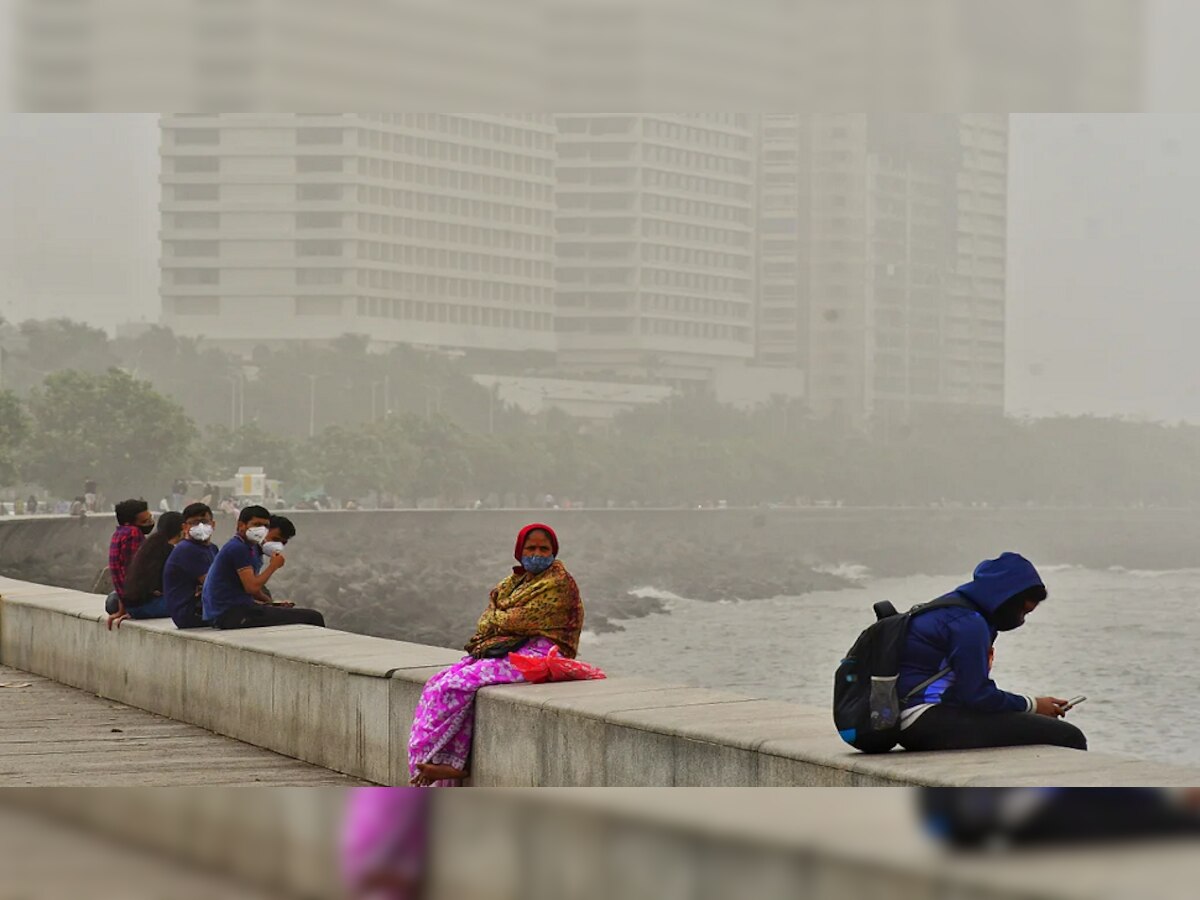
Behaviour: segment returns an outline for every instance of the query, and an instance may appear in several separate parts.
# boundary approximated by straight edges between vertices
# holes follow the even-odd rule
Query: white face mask
[[[285,549],[285,545],[279,541],[272,541],[268,542],[265,542],[262,547],[265,556],[272,557],[279,553],[283,553]]]
[[[206,542],[210,540],[214,532],[214,526],[206,523],[198,523],[190,528],[188,534],[191,539],[201,542]]]
[[[262,544],[270,529],[266,526],[258,526],[246,530],[245,535],[248,540],[256,544]]]

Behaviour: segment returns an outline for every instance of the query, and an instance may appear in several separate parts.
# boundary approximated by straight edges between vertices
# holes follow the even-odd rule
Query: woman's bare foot
[[[417,765],[418,774],[409,781],[411,786],[431,786],[438,781],[461,781],[467,777],[467,772],[448,765],[427,763]]]

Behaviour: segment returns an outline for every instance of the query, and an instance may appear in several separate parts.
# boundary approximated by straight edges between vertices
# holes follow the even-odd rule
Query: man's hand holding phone
[[[1036,706],[1034,711],[1038,714],[1054,718],[1062,717],[1066,710],[1067,705],[1069,701],[1061,698],[1051,697],[1039,697],[1035,699]]]

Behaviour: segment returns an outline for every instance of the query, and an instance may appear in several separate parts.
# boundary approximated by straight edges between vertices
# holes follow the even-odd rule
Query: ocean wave
[[[1120,566],[1111,566],[1106,570],[1110,573],[1138,578],[1154,579],[1168,577],[1200,577],[1200,568],[1187,568],[1158,570],[1130,569]]]
[[[649,586],[638,587],[625,592],[631,595],[643,599],[656,599],[664,602],[669,608],[672,603],[684,602],[690,599],[665,590]]]
[[[871,577],[870,569],[866,565],[849,562],[841,562],[833,564],[822,564],[813,566],[813,571],[858,583],[869,581]]]

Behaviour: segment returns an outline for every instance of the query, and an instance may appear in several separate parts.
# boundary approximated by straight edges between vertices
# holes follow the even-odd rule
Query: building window
[[[323,269],[295,269],[296,284],[302,286],[342,284],[344,269]]]
[[[299,145],[322,145],[343,144],[343,129],[325,128],[311,128],[303,127],[296,130],[296,140]]]
[[[174,311],[176,315],[183,316],[214,316],[220,313],[220,303],[218,297],[204,296],[206,297],[180,297],[174,298]]]
[[[175,144],[180,146],[187,145],[216,145],[220,143],[220,131],[215,128],[188,128],[175,130]]]
[[[301,229],[326,228],[340,228],[342,224],[342,214],[338,212],[302,212],[296,214],[296,228]]]
[[[220,214],[213,212],[188,212],[173,214],[173,226],[178,229],[216,229],[220,227]]]
[[[219,157],[191,157],[181,156],[174,159],[174,172],[180,174],[205,173],[215,173],[219,171]]]
[[[219,185],[174,185],[172,191],[172,197],[175,201],[190,202],[217,201],[219,197]]]
[[[316,173],[343,172],[343,158],[334,156],[307,156],[297,158],[296,168],[298,173]]]
[[[333,240],[305,240],[296,242],[296,255],[304,257],[340,257],[342,253],[342,242]]]
[[[342,193],[342,185],[336,184],[297,185],[297,200],[302,202],[325,201],[336,201],[341,199]]]
[[[214,257],[218,256],[219,243],[215,241],[174,241],[171,245],[174,251],[174,255],[178,257]]]
[[[295,315],[300,316],[336,316],[341,314],[342,308],[342,298],[334,297],[297,297],[295,301]],[[360,298],[360,311],[362,304],[362,299]]]
[[[200,285],[215,285],[220,283],[220,270],[215,268],[206,268],[204,269],[180,269],[170,270],[172,283],[177,286]]]

